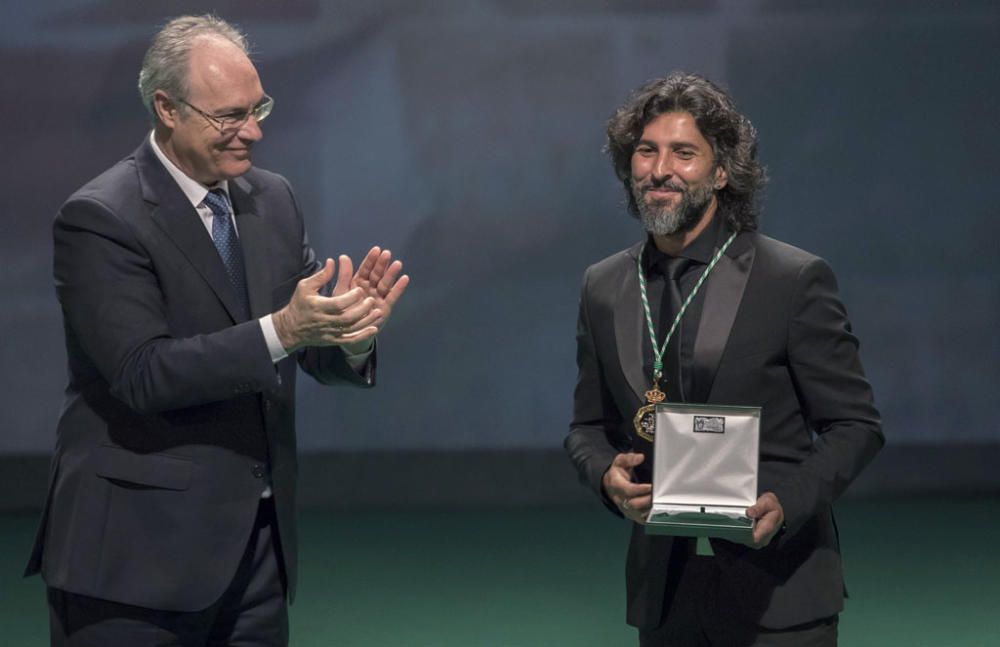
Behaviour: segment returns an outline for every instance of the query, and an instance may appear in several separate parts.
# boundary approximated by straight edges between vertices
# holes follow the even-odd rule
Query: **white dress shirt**
[[[228,181],[224,180],[211,187],[206,186],[188,176],[181,170],[162,152],[155,138],[155,132],[150,132],[150,142],[155,154],[181,189],[201,218],[209,236],[211,236],[214,214],[204,201],[210,189],[222,189],[226,194],[228,203],[232,205],[228,191]],[[258,319],[272,360],[276,363],[289,355],[280,342],[270,313]],[[353,354],[344,349],[347,363],[357,371],[365,364],[372,350]],[[235,215],[231,213],[234,229],[238,232]]]

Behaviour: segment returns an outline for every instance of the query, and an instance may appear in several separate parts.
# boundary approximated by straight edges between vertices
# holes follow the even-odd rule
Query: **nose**
[[[664,152],[657,155],[653,165],[652,172],[654,179],[659,180],[667,179],[673,175],[672,164],[672,157],[668,152]]]
[[[256,118],[252,114],[237,132],[237,136],[243,141],[248,142],[256,142],[263,138],[263,133]]]

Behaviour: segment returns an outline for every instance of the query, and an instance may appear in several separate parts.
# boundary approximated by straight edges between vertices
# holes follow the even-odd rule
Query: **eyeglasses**
[[[226,136],[234,134],[247,123],[251,116],[258,122],[262,122],[271,113],[274,103],[273,98],[265,94],[259,103],[248,111],[239,111],[221,115],[211,115],[200,109],[183,99],[178,100],[199,114],[218,130],[221,136]]]

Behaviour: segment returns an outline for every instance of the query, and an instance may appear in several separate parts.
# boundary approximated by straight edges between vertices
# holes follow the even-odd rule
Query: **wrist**
[[[291,353],[298,349],[298,344],[297,340],[291,331],[291,326],[288,320],[289,315],[287,306],[272,314],[272,320],[278,340],[287,353]]]
[[[374,338],[369,338],[361,341],[342,344],[341,346],[347,356],[352,356],[361,355],[372,351],[374,344]]]

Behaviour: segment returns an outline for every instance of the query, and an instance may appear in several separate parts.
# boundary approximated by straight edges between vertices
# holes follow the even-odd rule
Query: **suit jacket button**
[[[265,477],[265,471],[262,465],[254,464],[251,471],[254,477],[260,479]]]

